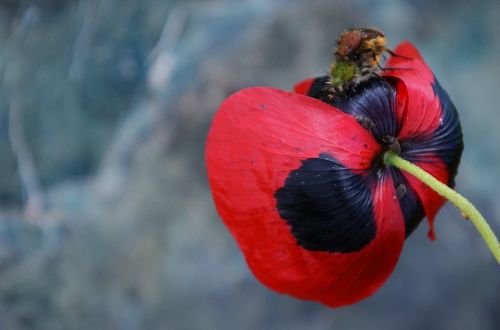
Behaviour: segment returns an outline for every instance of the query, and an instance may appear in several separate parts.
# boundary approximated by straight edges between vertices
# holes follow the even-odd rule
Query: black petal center
[[[301,167],[291,172],[285,182],[284,186],[276,191],[275,196],[280,216],[290,225],[292,233],[299,245],[308,250],[335,252],[355,252],[360,250],[372,241],[376,234],[371,191],[367,179],[362,175],[354,173],[328,154],[320,154],[318,158],[311,158],[303,161]]]

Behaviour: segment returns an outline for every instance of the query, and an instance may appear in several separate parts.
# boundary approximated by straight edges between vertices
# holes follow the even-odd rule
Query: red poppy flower
[[[402,57],[391,57],[385,66],[398,69],[384,71],[381,79],[372,79],[362,84],[348,98],[335,97],[333,105],[322,102],[326,78],[309,79],[295,86],[295,93],[264,87],[247,88],[232,95],[224,101],[212,122],[206,145],[206,162],[209,180],[217,210],[243,252],[250,268],[261,282],[272,289],[303,299],[317,301],[332,307],[351,304],[371,295],[384,283],[395,267],[405,240],[426,215],[432,231],[432,222],[444,200],[411,176],[383,163],[383,155],[389,149],[400,153],[401,157],[418,165],[441,181],[452,187],[463,147],[461,127],[453,104],[415,48],[410,43],[403,43],[394,51]]]

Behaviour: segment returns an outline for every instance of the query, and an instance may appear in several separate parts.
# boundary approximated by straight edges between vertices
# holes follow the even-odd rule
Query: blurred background
[[[428,241],[426,222],[407,240],[401,259],[392,277],[376,295],[358,304],[335,310],[274,293],[259,284],[249,271],[237,247],[215,212],[206,178],[203,151],[210,120],[222,100],[232,92],[248,86],[263,85],[289,89],[298,80],[326,72],[338,33],[350,26],[376,26],[385,32],[392,48],[406,38],[416,44],[458,107],[464,131],[465,148],[456,188],[470,198],[483,213],[498,235],[500,231],[500,148],[500,113],[498,103],[500,80],[500,2],[455,0],[389,1],[334,1],[330,0],[288,1],[245,0],[241,1],[149,0],[0,0],[0,329],[500,329],[500,278],[497,264],[474,229],[453,207],[446,205],[436,219],[436,242]]]

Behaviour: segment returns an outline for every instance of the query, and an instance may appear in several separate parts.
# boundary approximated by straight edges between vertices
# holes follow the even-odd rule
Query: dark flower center
[[[389,151],[391,151],[399,155],[401,152],[401,146],[398,140],[394,137],[390,135],[387,135],[382,138],[382,139],[384,150]]]

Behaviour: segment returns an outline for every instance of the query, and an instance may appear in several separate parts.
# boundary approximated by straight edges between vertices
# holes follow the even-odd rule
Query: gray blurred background
[[[261,85],[290,89],[294,82],[307,77],[321,75],[327,70],[337,34],[350,26],[375,26],[385,31],[392,47],[407,38],[416,44],[459,109],[464,132],[465,148],[456,188],[470,198],[489,220],[495,232],[500,233],[500,149],[500,94],[500,2],[455,0],[391,1],[343,1],[321,0],[298,1],[32,0],[0,0],[0,329],[500,329],[500,269],[472,226],[447,204],[436,219],[437,242],[428,241],[426,222],[408,240],[393,276],[375,296],[353,306],[334,310],[315,303],[296,300],[266,289],[251,275],[235,243],[215,213],[207,183],[203,153],[205,139],[212,116],[225,96],[243,87]]]

